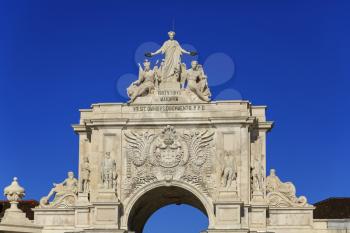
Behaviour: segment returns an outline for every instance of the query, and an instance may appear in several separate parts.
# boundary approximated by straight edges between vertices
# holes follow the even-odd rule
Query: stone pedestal
[[[97,202],[117,202],[119,201],[116,193],[115,190],[111,189],[102,189],[98,190],[98,195],[96,201]]]
[[[267,210],[268,206],[263,204],[260,205],[256,204],[252,204],[251,208],[249,210],[250,214],[249,215],[250,228],[251,230],[255,230],[259,232],[263,232],[266,231],[267,223]]]
[[[260,204],[265,203],[264,196],[264,195],[262,191],[254,191],[252,195],[252,203],[258,203]]]
[[[91,223],[91,213],[90,209],[92,209],[88,206],[76,206],[75,211],[75,226],[78,227],[88,227]]]
[[[215,206],[216,222],[216,229],[241,229],[241,218],[243,211],[243,202],[239,201],[218,201],[213,205]]]
[[[115,190],[111,189],[101,189],[98,191],[98,195],[96,201],[92,203],[93,207],[93,225],[98,228],[104,229],[106,228],[113,229],[117,229],[119,228],[120,208],[121,205],[117,197]]]
[[[78,197],[76,203],[77,206],[82,206],[89,205],[90,201],[89,203],[89,194],[87,193],[78,193]]]
[[[201,233],[252,233],[247,229],[209,229],[211,230],[202,231]]]
[[[75,210],[72,206],[72,208],[35,208],[33,209],[34,213],[34,216],[35,224],[47,227],[52,228],[58,227],[64,229],[73,229],[75,225]]]
[[[17,208],[17,205],[15,208],[11,206],[11,208],[7,209],[2,219],[1,218],[0,228],[0,232],[19,232],[36,233],[40,233],[42,229],[42,227],[34,224],[28,219],[26,217],[24,212]]]
[[[93,204],[94,208],[93,215],[93,223],[94,227],[100,228],[117,229],[119,228],[119,220],[120,216],[121,204],[118,202],[94,202]]]
[[[12,203],[11,206],[11,207],[5,211],[4,215],[1,221],[1,224],[31,224],[31,220],[27,219],[24,212],[17,208],[17,204],[13,205]]]
[[[300,229],[311,229],[313,226],[313,212],[314,206],[309,206],[311,207],[270,207],[269,210],[269,214],[268,223],[270,228],[273,229],[282,229],[280,228],[286,229],[290,228],[291,229],[296,228],[296,227]]]
[[[120,229],[116,229],[100,228],[89,228],[91,229],[86,229],[82,232],[87,233],[134,233],[134,232],[122,230]]]
[[[239,199],[237,191],[222,189],[223,190],[219,190],[218,199],[218,201],[238,201]]]
[[[91,213],[90,209],[93,207],[90,205],[89,198],[89,194],[87,193],[78,193],[78,197],[76,202],[75,211],[75,226],[78,227],[88,227],[91,223]]]

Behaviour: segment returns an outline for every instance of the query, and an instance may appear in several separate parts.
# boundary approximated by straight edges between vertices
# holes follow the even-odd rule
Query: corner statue
[[[151,57],[160,53],[165,54],[164,66],[162,70],[162,79],[165,81],[172,81],[176,82],[176,80],[173,80],[178,78],[178,73],[180,72],[181,56],[183,54],[187,54],[193,56],[197,55],[197,52],[192,51],[192,52],[187,51],[181,47],[178,41],[174,40],[175,33],[174,31],[170,31],[169,33],[168,31],[169,40],[165,41],[161,48],[154,52],[147,52],[144,56]]]
[[[40,199],[40,205],[43,207],[53,206],[57,206],[62,205],[62,206],[74,204],[75,198],[77,194],[78,190],[78,180],[74,177],[74,173],[70,170],[67,175],[68,177],[62,182],[57,184],[53,182],[53,187],[50,191],[48,195]],[[48,202],[53,195],[54,197],[51,203]]]

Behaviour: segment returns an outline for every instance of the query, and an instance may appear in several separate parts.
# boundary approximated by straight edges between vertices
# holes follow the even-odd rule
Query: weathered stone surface
[[[296,197],[295,186],[289,182],[282,182],[272,170],[270,176],[266,177],[266,136],[274,123],[265,119],[266,106],[254,106],[248,101],[210,101],[210,91],[204,69],[197,61],[192,61],[190,70],[181,61],[181,54],[193,55],[197,53],[184,50],[174,38],[175,32],[169,32],[169,38],[160,49],[154,52],[147,52],[146,56],[154,56],[161,53],[166,56],[159,66],[146,61],[139,68],[139,79],[131,84],[128,90],[130,99],[129,103],[107,103],[93,104],[90,109],[81,110],[80,122],[72,127],[79,136],[79,181],[70,174],[66,180],[52,189],[48,196],[43,198],[40,207],[34,209],[36,224],[43,226],[43,233],[84,232],[130,232],[141,233],[148,218],[158,209],[169,204],[188,204],[197,208],[208,216],[209,224],[206,232],[215,233],[245,232],[304,233],[335,232],[327,228],[327,222],[313,221],[313,207],[308,204],[305,197]],[[337,233],[346,232],[346,229],[338,229]],[[54,200],[49,201],[54,194]]]

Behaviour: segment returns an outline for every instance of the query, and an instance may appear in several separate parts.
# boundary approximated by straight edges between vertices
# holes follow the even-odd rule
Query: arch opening
[[[161,208],[173,204],[186,204],[195,208],[201,211],[204,215],[208,217],[208,214],[203,204],[194,194],[187,190],[183,188],[175,186],[162,186],[150,190],[142,195],[134,204],[130,212],[128,219],[128,229],[137,233],[142,233],[142,232],[147,221],[151,216],[154,213]]]
[[[203,212],[196,208],[186,204],[176,205],[177,204],[172,204],[166,206],[159,209],[151,215],[144,226],[143,233],[162,233],[166,232],[169,233],[199,233],[204,231],[208,229],[209,221],[208,217],[202,213]]]

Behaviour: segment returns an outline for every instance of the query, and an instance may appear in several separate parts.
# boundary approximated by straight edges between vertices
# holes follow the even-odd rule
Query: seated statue
[[[187,83],[187,89],[194,93],[198,98],[209,103],[211,95],[208,85],[207,78],[201,65],[196,61],[192,61],[191,64],[191,68],[187,70],[186,71],[186,66],[183,62],[182,66],[181,79],[182,86],[184,89],[185,83],[186,81]]]
[[[151,69],[150,62],[146,59],[143,64],[144,66],[144,70],[140,64],[139,65],[139,76],[138,80],[132,83],[127,89],[127,93],[130,98],[129,102],[133,102],[136,98],[140,96],[144,96],[154,91],[155,87],[155,84],[156,76],[158,73],[158,68],[156,65],[153,70]]]
[[[271,168],[270,172],[270,176],[266,177],[266,191],[268,195],[268,199],[271,195],[272,199],[271,197],[272,202],[276,202],[277,198],[272,196],[275,194],[282,195],[286,200],[287,198],[289,204],[292,206],[303,206],[307,204],[307,200],[304,196],[300,196],[299,199],[296,195],[296,190],[294,185],[290,182],[282,182],[276,174],[275,170]]]
[[[70,194],[77,195],[78,187],[78,180],[74,177],[74,173],[71,171],[68,172],[68,176],[63,182],[56,184],[57,183],[53,183],[54,187],[52,188],[47,196],[42,198],[39,202],[43,205],[47,205],[51,197],[54,195],[54,200],[52,201],[53,203],[60,198],[68,194]]]

